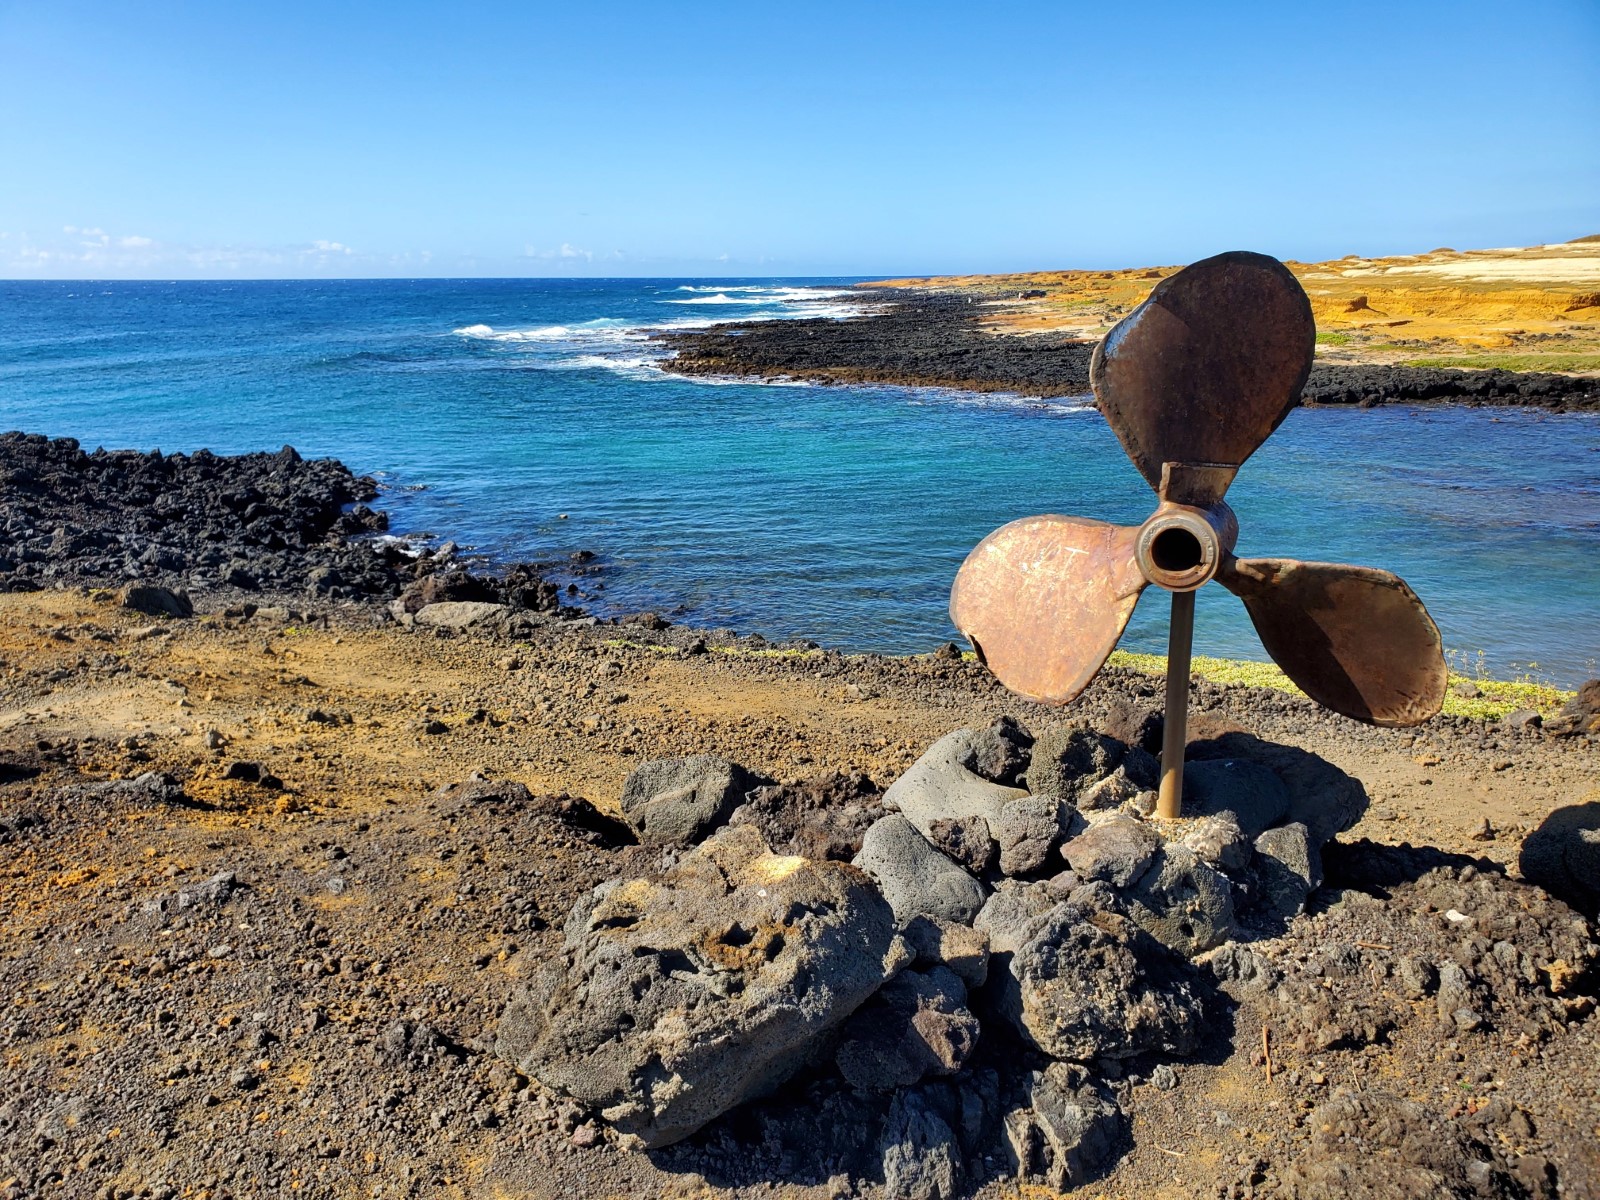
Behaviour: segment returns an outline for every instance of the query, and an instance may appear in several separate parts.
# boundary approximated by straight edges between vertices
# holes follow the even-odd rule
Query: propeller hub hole
[[[1178,526],[1173,526],[1158,531],[1150,541],[1150,560],[1160,572],[1179,574],[1186,573],[1201,565],[1205,557],[1204,550],[1199,540],[1191,530]]]
[[[1237,528],[1230,510],[1220,504],[1208,509],[1164,503],[1140,530],[1136,551],[1139,568],[1149,582],[1174,592],[1191,591],[1203,585],[1215,575],[1225,554],[1231,549]]]

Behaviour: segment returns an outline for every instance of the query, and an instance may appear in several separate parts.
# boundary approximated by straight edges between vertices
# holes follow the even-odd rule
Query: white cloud
[[[528,243],[524,247],[524,257],[545,260],[576,260],[593,261],[595,255],[592,251],[574,246],[564,241],[557,249],[540,249]]]
[[[125,248],[141,248],[150,246],[154,244],[153,239],[147,237],[136,235],[131,235],[119,238],[119,245]]]
[[[354,253],[353,248],[336,241],[319,239],[312,242],[312,250],[321,253],[332,253],[350,255]]]

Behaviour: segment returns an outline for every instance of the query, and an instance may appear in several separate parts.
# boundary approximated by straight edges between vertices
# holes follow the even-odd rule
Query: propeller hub
[[[1172,592],[1189,592],[1197,589],[1216,575],[1225,555],[1231,551],[1237,539],[1238,525],[1232,510],[1220,501],[1208,508],[1170,503],[1163,503],[1140,529],[1135,549],[1136,561],[1141,572],[1149,582]]]

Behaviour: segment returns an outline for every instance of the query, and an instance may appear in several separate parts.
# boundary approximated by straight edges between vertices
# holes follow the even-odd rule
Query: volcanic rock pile
[[[504,1014],[496,1050],[535,1080],[604,1119],[626,1144],[655,1151],[681,1141],[731,1109],[781,1088],[800,1108],[839,1104],[873,1114],[883,1175],[890,1195],[951,1197],[972,1164],[1004,1144],[1013,1172],[1059,1188],[1080,1183],[1104,1164],[1124,1132],[1123,1111],[1108,1084],[1131,1067],[1193,1054],[1222,1010],[1217,977],[1194,959],[1236,940],[1280,933],[1322,880],[1321,845],[1360,818],[1367,801],[1360,784],[1315,756],[1237,734],[1199,745],[1186,775],[1190,804],[1182,822],[1154,823],[1155,758],[1081,724],[1033,735],[1005,718],[986,729],[962,729],[939,740],[880,798],[837,779],[837,794],[821,801],[797,787],[766,786],[733,763],[707,756],[645,764],[627,783],[622,809],[659,866],[636,878],[609,881],[578,902],[565,921],[563,950]]]
[[[186,455],[126,450],[85,452],[75,439],[11,432],[0,436],[0,592],[25,592],[70,586],[120,586],[124,606],[155,616],[188,617],[194,612],[193,594],[215,593],[244,605],[290,596],[323,601],[394,599],[389,613],[403,624],[457,631],[473,626],[523,636],[536,614],[573,619],[584,614],[561,603],[562,592],[544,576],[551,563],[514,563],[492,576],[463,570],[454,543],[430,547],[371,536],[389,528],[387,515],[368,506],[378,495],[377,483],[332,459],[306,460],[290,445],[276,452],[222,457],[204,449]],[[592,572],[593,553],[578,550],[563,567],[576,577]]]

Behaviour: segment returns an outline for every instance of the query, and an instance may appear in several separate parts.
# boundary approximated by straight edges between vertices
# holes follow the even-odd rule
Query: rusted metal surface
[[[1015,521],[991,533],[969,555],[956,577],[951,600],[951,617],[985,663],[1007,687],[1031,698],[1051,703],[1069,703],[1089,684],[1116,644],[1146,583],[1135,561],[1134,546],[1139,530],[1081,518],[1046,514]]]
[[[1187,710],[1195,605],[1195,596],[1192,590],[1172,593],[1160,781],[1157,800],[1157,815],[1164,819],[1176,819],[1180,816],[1183,785],[1183,767],[1187,738]]]
[[[1373,568],[1279,559],[1226,560],[1217,581],[1241,598],[1268,653],[1299,687],[1320,704],[1355,719],[1380,726],[1411,726],[1428,719],[1440,710],[1446,690],[1446,671],[1438,629],[1420,599],[1396,574]]]
[[[1220,500],[1207,509],[1164,501],[1139,529],[1135,550],[1140,571],[1148,581],[1173,592],[1193,591],[1214,577],[1224,558],[1234,548],[1238,533],[1237,519],[1230,508]]]
[[[1096,349],[1091,375],[1102,412],[1160,501],[1152,517],[1136,528],[1053,514],[1014,521],[986,537],[963,563],[952,592],[951,617],[999,679],[1014,691],[1046,702],[1067,703],[1084,690],[1114,648],[1145,585],[1154,584],[1173,594],[1166,739],[1160,805],[1162,815],[1176,816],[1180,807],[1194,591],[1214,578],[1242,599],[1269,654],[1310,697],[1347,716],[1379,726],[1415,725],[1435,715],[1442,705],[1446,675],[1437,628],[1416,594],[1394,574],[1372,568],[1232,556],[1240,526],[1223,498],[1239,468],[1293,408],[1310,369],[1315,334],[1309,303],[1294,276],[1273,258],[1236,251],[1197,263],[1162,282]]]
[[[1160,490],[1165,463],[1208,464],[1239,467],[1291,410],[1310,371],[1316,331],[1308,299],[1294,276],[1277,260],[1255,253],[1231,252],[1198,262],[1159,283],[1145,302],[1107,334],[1091,361],[1091,381],[1101,409],[1133,462],[1153,488]],[[1225,488],[1197,474],[1194,487],[1164,498],[1204,507],[1220,499]]]

